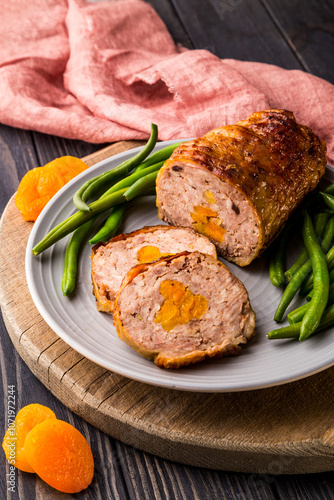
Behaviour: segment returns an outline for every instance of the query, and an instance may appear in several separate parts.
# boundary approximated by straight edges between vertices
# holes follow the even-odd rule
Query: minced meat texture
[[[255,326],[255,315],[250,304],[248,294],[243,284],[219,261],[213,257],[196,252],[190,253],[185,252],[178,255],[164,258],[154,263],[138,265],[129,272],[116,296],[115,305],[114,320],[119,336],[142,355],[148,358],[153,358],[157,366],[167,368],[176,368],[200,361],[206,358],[219,357],[225,354],[236,354],[242,345],[253,335]]]

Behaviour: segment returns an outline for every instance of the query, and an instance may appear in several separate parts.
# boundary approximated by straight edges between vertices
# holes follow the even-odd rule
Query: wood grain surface
[[[3,215],[0,231],[0,299],[4,320],[15,348],[31,370],[47,388],[71,410],[96,427],[112,437],[143,450],[167,459],[195,466],[250,473],[272,473],[279,462],[281,474],[332,471],[334,464],[334,429],[333,396],[334,368],[300,381],[274,388],[236,393],[213,394],[191,393],[155,387],[133,381],[109,371],[90,361],[72,349],[51,330],[38,313],[29,294],[25,277],[24,261],[26,245],[32,226],[23,220],[12,197]],[[90,164],[134,146],[139,143],[118,143],[86,158]]]

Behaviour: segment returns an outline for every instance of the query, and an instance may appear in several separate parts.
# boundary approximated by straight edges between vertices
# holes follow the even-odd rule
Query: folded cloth
[[[334,85],[300,70],[285,70],[272,65],[225,59],[221,60],[206,50],[186,50],[175,45],[164,24],[149,4],[141,0],[126,0],[92,3],[81,0],[3,0],[0,23],[1,39],[7,42],[0,45],[0,123],[64,137],[98,143],[130,139],[145,139],[149,135],[151,121],[159,126],[159,140],[199,136],[213,128],[244,119],[255,111],[271,108],[287,109],[293,111],[298,122],[309,126],[327,143],[329,163],[334,164]]]

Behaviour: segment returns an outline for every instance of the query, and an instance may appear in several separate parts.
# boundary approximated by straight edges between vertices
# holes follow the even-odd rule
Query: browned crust
[[[132,268],[127,274],[123,281],[121,286],[116,295],[114,303],[114,307],[113,322],[120,339],[124,341],[142,356],[148,359],[153,359],[156,366],[169,369],[176,369],[200,362],[210,358],[220,358],[224,356],[237,355],[241,349],[241,345],[229,346],[228,348],[225,343],[214,346],[206,351],[197,350],[183,355],[171,357],[162,352],[149,350],[145,348],[134,340],[122,322],[118,300],[122,292],[137,276],[146,271],[152,266],[157,265],[160,261],[170,262],[174,260],[190,254],[190,252],[183,252],[178,254],[166,257],[161,257],[158,261],[146,264],[140,264]],[[224,264],[217,260],[218,264],[226,268]],[[246,343],[247,339],[245,337],[242,343]],[[242,283],[235,277],[236,280]]]
[[[135,277],[144,272],[148,270],[150,266],[154,265],[155,263],[163,261],[168,262],[186,255],[190,255],[190,252],[185,251],[180,253],[160,258],[155,262],[139,264],[130,269],[130,270],[124,278],[122,282],[121,286],[116,295],[115,300],[115,308],[116,310],[116,305],[120,294],[125,287],[133,281]]]
[[[225,346],[218,345],[206,351],[194,351],[188,354],[177,357],[170,357],[160,353],[155,357],[154,362],[159,368],[176,369],[197,363],[205,361],[207,359],[216,359],[232,355],[237,355],[241,349],[241,345],[232,347],[227,350]]]
[[[260,237],[256,251],[244,262],[235,262],[241,265],[247,265],[265,249],[279,232],[284,223],[306,195],[315,188],[326,169],[326,145],[314,134],[310,128],[297,123],[292,111],[272,109],[254,113],[246,120],[240,121],[235,125],[229,125],[212,130],[200,138],[184,143],[177,147],[159,172],[157,179],[157,204],[159,217],[166,220],[159,204],[159,183],[164,171],[178,164],[185,164],[190,167],[206,169],[222,181],[230,184],[242,193],[249,202],[259,222]]]
[[[105,294],[101,293],[96,283],[92,272],[91,275],[92,281],[93,287],[93,295],[95,296],[96,300],[96,307],[98,311],[113,314],[113,301],[109,300]]]

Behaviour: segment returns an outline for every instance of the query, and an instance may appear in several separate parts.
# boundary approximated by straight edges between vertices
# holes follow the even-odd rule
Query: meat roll
[[[215,246],[205,237],[188,228],[180,228],[162,225],[143,228],[128,234],[122,234],[113,238],[109,242],[96,245],[92,248],[92,272],[93,292],[97,301],[97,310],[112,313],[114,297],[128,271],[134,266],[143,263],[154,261],[164,256],[179,253],[183,251],[199,251],[217,257]]]
[[[199,252],[183,253],[162,259],[154,263],[138,265],[130,270],[116,295],[115,302],[114,321],[119,337],[146,358],[153,359],[157,366],[165,368],[176,368],[198,362],[208,358],[219,357],[238,353],[242,346],[253,334],[255,326],[255,315],[250,304],[248,294],[243,284],[219,261],[213,257]]]
[[[316,187],[326,168],[326,145],[308,127],[298,124],[292,112],[274,109],[255,113],[244,121],[212,130],[204,136],[180,145],[160,170],[156,184],[158,214],[161,219],[173,225],[191,227],[210,238],[215,244],[220,255],[240,266],[247,266],[265,249],[280,231],[285,222],[307,194]]]

